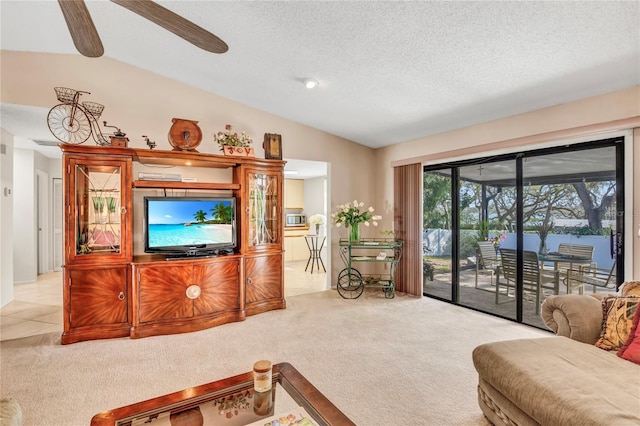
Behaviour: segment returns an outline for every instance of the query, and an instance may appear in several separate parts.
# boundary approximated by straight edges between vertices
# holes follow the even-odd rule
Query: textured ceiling
[[[640,2],[474,2],[386,2],[159,1],[162,5],[216,34],[229,45],[229,51],[221,56],[200,50],[152,23],[109,1],[87,1],[107,56],[371,147],[380,147],[640,84]],[[2,50],[66,53],[76,53],[57,2],[53,1],[0,1]],[[309,92],[301,82],[309,76],[319,80],[319,87]]]

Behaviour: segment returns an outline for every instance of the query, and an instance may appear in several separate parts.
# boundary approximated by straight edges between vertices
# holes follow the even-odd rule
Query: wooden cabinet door
[[[310,253],[305,237],[297,237],[293,239],[293,260],[309,260]]]
[[[283,276],[282,254],[277,255],[261,256],[246,258],[245,263],[246,267],[245,298],[246,305],[253,303],[262,302],[272,300],[283,300]]]
[[[67,315],[65,327],[65,331],[80,327],[122,324],[127,325],[128,319],[127,274],[128,269],[125,265],[120,267],[96,267],[89,269],[83,268],[73,269],[67,268],[65,271],[67,278],[68,305],[66,309]],[[96,328],[96,337],[101,332]]]
[[[242,235],[241,242],[241,252],[246,253],[260,253],[272,250],[283,251],[282,198],[283,174],[281,169],[275,169],[247,168],[243,180],[243,190],[244,194],[241,198],[241,207],[243,212],[241,222]]]
[[[284,179],[284,205],[285,209],[304,209],[304,180]]]
[[[232,259],[228,261],[222,261],[201,265],[194,266],[194,278],[193,282],[200,286],[201,292],[199,297],[193,299],[194,314],[195,316],[222,312],[235,309],[236,310],[240,308],[239,289],[239,268],[240,262],[236,259]]]
[[[117,263],[130,261],[132,256],[131,213],[131,158],[101,157],[93,155],[64,155],[65,207],[65,236],[66,240],[65,261],[67,265],[84,263],[88,264]]]
[[[189,318],[193,316],[193,304],[191,299],[187,297],[186,292],[187,288],[194,283],[193,278],[193,265],[167,266],[155,264],[151,266],[142,266],[138,268],[138,313],[140,323],[165,319],[172,319]]]

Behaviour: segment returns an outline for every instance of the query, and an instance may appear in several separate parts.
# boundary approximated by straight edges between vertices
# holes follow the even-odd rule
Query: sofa
[[[472,355],[474,365],[479,375],[478,402],[486,418],[495,425],[640,425],[640,366],[637,349],[640,344],[640,337],[633,343],[631,337],[640,335],[640,329],[637,325],[640,309],[635,313],[640,298],[629,295],[622,297],[599,297],[592,295],[554,295],[546,298],[542,304],[541,315],[546,325],[557,335],[548,337],[494,342],[481,345],[475,348]],[[635,320],[636,328],[623,330],[627,333],[626,340],[633,344],[635,362],[622,358],[615,348],[601,349],[606,342],[604,331],[608,321],[621,323],[621,318],[611,319],[609,311],[626,314],[625,322]],[[628,304],[610,309],[612,304],[622,301]],[[634,303],[633,310],[626,309]]]

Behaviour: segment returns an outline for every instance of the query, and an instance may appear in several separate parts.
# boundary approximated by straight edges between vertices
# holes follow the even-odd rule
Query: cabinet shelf
[[[396,240],[377,238],[363,238],[358,242],[350,242],[348,238],[341,238],[338,244],[342,247],[348,247],[362,249],[391,249],[397,247],[401,247],[404,242],[401,240]]]
[[[352,256],[351,259],[352,261],[356,262],[397,262],[397,260],[393,257],[379,258],[376,256]]]
[[[168,165],[197,167],[218,168],[232,168],[246,164],[255,166],[274,165],[283,167],[286,162],[282,160],[264,159],[253,157],[241,157],[202,153],[195,151],[156,150],[136,149],[128,149],[132,152],[134,160],[142,164]]]
[[[182,182],[160,181],[155,181],[137,180],[133,182],[133,188],[162,189],[189,189],[212,190],[239,190],[241,185],[234,183],[221,183],[199,182]]]

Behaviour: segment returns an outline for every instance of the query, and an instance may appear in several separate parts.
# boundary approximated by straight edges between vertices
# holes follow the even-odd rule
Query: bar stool
[[[326,236],[321,237],[317,235],[305,235],[305,240],[309,250],[310,254],[307,264],[305,268],[305,273],[311,263],[311,274],[314,270],[314,264],[317,265],[317,270],[319,271],[321,265],[325,273],[326,269],[323,262],[321,258],[321,251],[324,245],[326,240]]]

